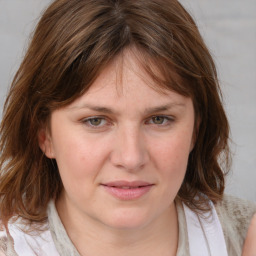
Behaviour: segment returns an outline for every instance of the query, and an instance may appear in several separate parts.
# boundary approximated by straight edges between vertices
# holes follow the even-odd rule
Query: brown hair
[[[13,215],[18,215],[28,220],[42,222],[46,217],[47,204],[51,198],[56,199],[62,189],[62,184],[55,160],[48,159],[38,147],[38,130],[47,122],[52,111],[72,102],[87,90],[105,66],[128,47],[136,48],[141,54],[140,59],[145,69],[160,86],[192,98],[197,118],[200,122],[197,132],[197,139],[193,150],[190,154],[187,170],[184,181],[177,196],[190,207],[197,210],[204,208],[207,197],[215,202],[221,199],[224,188],[224,172],[220,164],[220,155],[223,163],[228,164],[229,156],[228,140],[229,134],[229,125],[220,98],[220,91],[215,66],[211,56],[201,37],[196,25],[191,17],[177,0],[56,0],[48,8],[43,15],[35,31],[33,38],[26,55],[14,79],[4,107],[3,119],[1,124],[0,159],[0,217],[4,223]],[[160,75],[154,72],[154,67],[158,67]],[[177,80],[173,74],[178,74]]]

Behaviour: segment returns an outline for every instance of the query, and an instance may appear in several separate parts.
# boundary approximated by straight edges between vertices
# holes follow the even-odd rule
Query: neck
[[[149,223],[141,227],[135,228],[119,229],[110,227],[98,222],[95,220],[76,214],[69,209],[65,203],[59,200],[56,205],[59,215],[70,239],[78,251],[82,256],[101,255],[108,255],[115,256],[119,255],[126,256],[130,255],[137,256],[146,255],[151,256],[156,255],[169,256],[176,255],[178,243],[178,219],[175,205],[174,203],[156,219]]]

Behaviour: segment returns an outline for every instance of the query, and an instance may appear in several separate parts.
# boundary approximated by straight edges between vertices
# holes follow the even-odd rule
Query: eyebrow
[[[174,103],[176,102],[168,104],[167,104],[154,107],[146,108],[144,112],[148,115],[149,114],[165,111],[167,111],[173,108],[182,107],[186,106],[185,105],[184,103]],[[96,112],[99,112],[107,114],[114,114],[118,113],[114,110],[108,107],[102,106],[93,105],[89,104],[84,104],[80,106],[75,106],[70,109],[87,109],[92,110]]]
[[[102,106],[92,105],[88,104],[84,104],[80,106],[79,105],[77,106],[72,107],[69,109],[88,109],[98,112],[106,113],[107,114],[112,114],[116,112],[110,108]]]
[[[161,105],[163,106],[158,106],[150,108],[146,108],[145,111],[146,114],[156,113],[158,112],[167,111],[174,108],[180,107],[184,107],[186,105],[182,103],[169,103],[171,104]]]

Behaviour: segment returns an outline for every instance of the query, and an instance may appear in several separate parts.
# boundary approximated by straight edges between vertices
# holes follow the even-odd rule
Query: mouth
[[[149,192],[154,185],[154,184],[142,181],[135,181],[131,182],[125,181],[113,181],[115,182],[110,182],[102,184],[101,184],[108,193],[116,198],[120,200],[134,200],[140,198]]]

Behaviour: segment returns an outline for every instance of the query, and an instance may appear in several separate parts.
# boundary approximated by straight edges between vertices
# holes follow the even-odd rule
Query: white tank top
[[[225,240],[222,228],[217,214],[214,205],[210,200],[211,212],[206,213],[199,215],[194,212],[190,209],[184,204],[183,205],[185,212],[187,226],[189,245],[190,256],[228,256]]]
[[[191,210],[184,204],[183,205],[185,213],[188,235],[190,256],[228,256],[224,237],[221,225],[216,211],[212,202],[210,202],[211,208],[211,213],[207,213],[199,215]],[[29,235],[25,233],[20,229],[21,225],[17,222],[9,225],[10,236],[13,241],[15,253],[9,249],[8,256],[36,256],[34,255],[43,256],[60,256],[57,250],[50,231],[49,229],[43,232],[39,235],[31,233]],[[55,207],[53,202],[50,202],[50,207]],[[0,230],[0,239],[2,234],[4,232]],[[56,209],[52,209],[52,211],[56,211]]]

